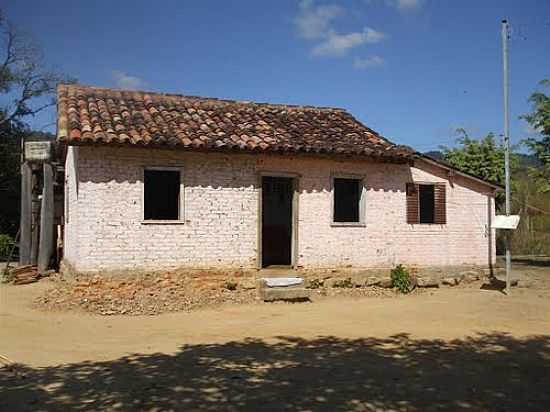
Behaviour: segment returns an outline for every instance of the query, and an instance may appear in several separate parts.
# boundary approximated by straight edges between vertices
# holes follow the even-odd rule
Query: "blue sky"
[[[502,134],[502,72],[500,22],[506,16],[513,26],[510,47],[512,141],[517,142],[531,132],[518,116],[529,111],[528,97],[542,78],[550,78],[550,0],[457,0],[239,1],[41,1],[5,0],[2,7],[6,16],[18,29],[30,33],[42,46],[49,66],[78,79],[81,83],[101,86],[130,88],[253,101],[344,107],[369,126],[396,142],[425,151],[453,143],[456,128],[464,127],[475,137],[490,132]],[[29,121],[35,129],[44,127],[55,118],[52,111]]]

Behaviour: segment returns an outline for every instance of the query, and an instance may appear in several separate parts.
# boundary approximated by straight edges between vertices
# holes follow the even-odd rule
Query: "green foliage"
[[[0,234],[0,261],[5,261],[7,260],[12,249],[15,243],[14,239],[10,236],[6,234]]]
[[[23,128],[10,125],[6,123],[0,126],[0,229],[0,233],[6,233],[15,236],[19,223],[20,185],[20,141],[26,132]]]
[[[541,135],[541,139],[527,138],[524,142],[541,163],[543,167],[530,169],[530,175],[537,183],[539,192],[550,193],[550,96],[543,92],[537,91],[530,96],[529,100],[533,106],[533,113],[522,116],[531,126],[536,131]],[[539,83],[544,87],[550,87],[550,80],[544,80]]]
[[[340,280],[334,282],[333,287],[336,288],[353,288],[354,286],[353,282],[352,282],[351,278],[348,278]]]
[[[402,293],[406,294],[411,292],[413,288],[413,283],[410,276],[409,272],[403,265],[399,264],[391,270],[390,274],[392,282],[392,287],[396,288]]]
[[[458,169],[498,184],[504,185],[505,179],[504,164],[505,150],[503,144],[497,143],[492,133],[478,140],[470,137],[464,129],[458,129],[457,131],[461,136],[457,139],[458,147],[454,148],[442,147],[443,155],[443,159],[448,163]],[[512,170],[516,169],[519,163],[516,155],[511,155],[510,160]],[[503,199],[503,194],[497,194],[497,203],[501,203]]]
[[[226,290],[235,291],[237,288],[238,287],[238,283],[234,281],[230,280],[226,280],[223,286]]]
[[[457,140],[459,147],[455,148],[442,147],[444,160],[453,166],[465,172],[470,173],[495,183],[504,184],[504,146],[496,142],[492,132],[480,140],[471,138],[463,128],[456,131],[461,135]]]
[[[318,289],[322,287],[323,285],[323,281],[319,279],[315,278],[316,279],[311,279],[308,283],[307,288],[310,289]]]

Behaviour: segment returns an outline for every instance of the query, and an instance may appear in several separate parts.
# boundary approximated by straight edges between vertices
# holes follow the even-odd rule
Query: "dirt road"
[[[494,290],[462,289],[443,289],[423,294],[393,298],[331,299],[311,303],[232,306],[149,317],[105,317],[76,313],[47,313],[30,308],[30,303],[47,286],[47,282],[26,286],[0,286],[1,354],[22,365],[14,369],[19,375],[5,369],[0,372],[1,410],[287,410],[429,411],[434,410],[471,411],[550,410],[550,288],[514,289],[511,297]],[[550,277],[549,267],[532,268],[537,277]]]

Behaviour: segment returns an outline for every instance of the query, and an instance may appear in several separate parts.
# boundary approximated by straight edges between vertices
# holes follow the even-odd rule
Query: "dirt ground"
[[[517,265],[517,273],[532,283],[528,288],[514,288],[510,297],[487,285],[477,288],[448,288],[390,299],[382,297],[327,298],[311,303],[244,305],[224,305],[216,308],[151,316],[100,316],[77,312],[69,313],[38,311],[31,303],[49,287],[47,282],[15,287],[2,285],[0,289],[0,353],[19,365],[0,369],[0,411],[103,410],[306,411],[511,411],[550,410],[550,267],[547,262],[529,262],[536,265]]]

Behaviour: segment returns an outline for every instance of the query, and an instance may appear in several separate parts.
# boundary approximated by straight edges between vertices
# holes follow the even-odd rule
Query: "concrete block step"
[[[296,287],[276,287],[272,288],[258,288],[259,297],[265,301],[290,300],[288,301],[297,300],[309,300],[311,296],[312,290],[304,288]]]

